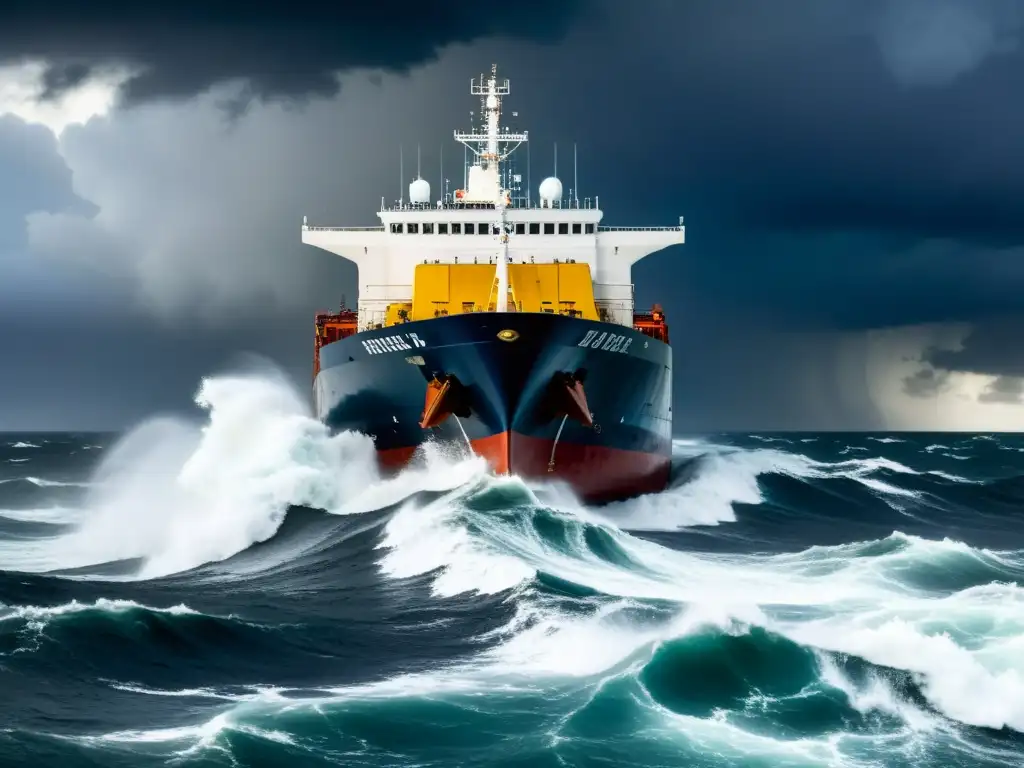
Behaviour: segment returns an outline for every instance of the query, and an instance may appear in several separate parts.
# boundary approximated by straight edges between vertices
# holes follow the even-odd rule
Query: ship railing
[[[641,227],[619,226],[597,226],[598,232],[670,232],[682,230],[683,228],[682,224],[678,226],[660,227]]]
[[[635,305],[632,300],[599,300],[595,300],[595,304],[599,311],[602,309],[614,312],[627,312],[632,315]]]
[[[358,325],[360,332],[376,328],[383,327],[386,321],[386,310],[368,310],[364,309],[359,312]]]
[[[303,225],[302,229],[305,231],[319,231],[342,232],[384,232],[384,226],[368,227],[349,227],[327,226],[317,226]]]
[[[404,202],[381,206],[381,212],[399,212],[445,210],[494,210],[494,203],[470,202],[461,202],[453,200],[448,194],[443,201],[428,203],[414,203]],[[598,198],[569,199],[552,201],[551,205],[541,205],[541,201],[512,196],[507,209],[524,210],[599,210]]]
[[[633,322],[634,303],[631,299],[627,300],[623,299],[599,299],[594,302],[601,321],[614,323],[625,326],[631,326]]]
[[[628,284],[616,284],[594,283],[595,300],[599,301],[604,300],[626,300],[633,301],[634,297],[634,286],[632,283]]]

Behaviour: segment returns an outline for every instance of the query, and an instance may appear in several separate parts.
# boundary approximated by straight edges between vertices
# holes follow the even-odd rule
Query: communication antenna
[[[444,201],[447,193],[444,176],[443,153],[443,145],[441,145],[440,150],[439,171],[440,169],[439,188],[442,192],[442,201]]]
[[[530,200],[532,187],[531,184],[531,163],[530,144],[528,141],[527,146],[527,208],[530,208]]]
[[[418,142],[417,147],[417,178],[421,178],[421,162],[420,146]]]
[[[404,149],[402,145],[400,145],[400,195],[399,202],[400,208],[404,201]]]
[[[578,189],[577,166],[577,146],[575,141],[574,144],[574,167],[573,196],[577,209],[578,207]]]
[[[554,169],[553,176],[557,177],[557,141],[554,144]]]
[[[515,149],[528,140],[528,132],[514,133],[502,129],[500,123],[502,98],[510,93],[509,80],[498,80],[496,66],[492,65],[489,76],[481,75],[479,81],[475,78],[470,81],[470,93],[481,98],[479,122],[471,118],[471,123],[477,123],[469,132],[454,131],[454,139],[463,144],[466,172],[472,166],[475,176],[477,169],[483,170],[481,185],[471,194],[479,196],[470,202],[492,204],[492,198],[501,191],[500,185],[507,175],[507,169],[503,165]],[[468,151],[473,153],[473,166],[469,165]],[[492,178],[495,189],[487,189],[492,183]],[[465,182],[468,188],[468,176]]]

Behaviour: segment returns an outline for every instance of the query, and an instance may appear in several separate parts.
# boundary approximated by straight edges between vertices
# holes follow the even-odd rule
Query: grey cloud
[[[178,119],[176,134],[157,127],[158,104],[119,115],[109,125],[71,131],[65,143],[82,194],[117,217],[101,213],[94,224],[119,243],[106,260],[107,267],[139,276],[153,305],[173,313],[158,297],[176,294],[194,302],[237,307],[257,294],[295,305],[318,279],[284,222],[330,210],[334,222],[371,223],[369,199],[397,196],[397,142],[405,140],[409,171],[414,143],[422,140],[429,180],[440,143],[448,150],[450,170],[458,173],[450,129],[467,123],[466,79],[495,59],[513,79],[512,107],[532,134],[534,174],[550,169],[550,142],[580,140],[582,191],[599,193],[611,223],[658,224],[685,213],[692,233],[684,255],[660,254],[650,263],[673,266],[665,301],[671,304],[684,280],[700,286],[724,306],[757,308],[758,315],[792,327],[843,328],[974,318],[982,312],[1024,310],[1024,274],[1014,266],[1015,242],[1024,240],[1024,152],[1015,137],[1024,129],[1024,105],[1007,82],[978,71],[943,89],[903,90],[882,69],[873,34],[889,4],[797,2],[784,7],[746,2],[740,14],[706,2],[601,6],[613,22],[577,28],[558,48],[494,42],[449,50],[440,62],[371,88],[363,76],[347,78],[347,92],[336,100],[314,100],[302,112],[249,103],[249,85],[222,87],[189,110],[160,112],[165,126]],[[32,225],[49,253],[62,250],[53,234],[68,222],[38,215]],[[237,119],[229,128],[219,123],[211,105],[233,102]],[[1011,67],[1021,62],[1009,54],[995,63]],[[593,56],[599,50],[621,50],[621,56]],[[997,27],[1013,20],[992,16]],[[645,139],[633,140],[641,124]]]
[[[14,116],[0,116],[0,252],[11,251],[23,247],[25,243],[25,216],[35,211],[57,212],[67,210],[89,211],[93,209],[74,193],[71,172],[58,151],[56,139],[50,131],[39,125],[30,125]]]
[[[50,65],[45,70],[43,76],[43,91],[40,97],[44,100],[52,100],[56,99],[65,93],[87,82],[93,73],[92,68],[87,64],[79,62],[64,62]]]
[[[995,378],[978,396],[979,403],[1024,403],[1024,349],[1020,342],[1024,335],[1024,315],[988,317],[976,321],[957,348],[927,347],[920,356],[921,369],[904,380],[905,391],[913,396],[930,397],[948,388],[951,375],[955,373],[971,373]]]
[[[892,0],[883,4],[877,19],[875,29],[882,56],[901,83],[912,86],[934,86],[943,85],[980,66],[989,58],[1014,50],[1018,45],[1024,13],[1016,0]]]
[[[735,311],[751,305],[762,319],[797,328],[857,328],[977,317],[980,312],[1022,309],[1024,280],[1016,250],[985,241],[1021,238],[1024,154],[1013,136],[1024,127],[1024,111],[995,86],[907,95],[873,66],[865,11],[855,15],[848,4],[797,4],[803,15],[748,3],[749,14],[723,14],[715,3],[640,5],[632,16],[621,11],[610,26],[594,25],[574,31],[558,49],[494,42],[450,50],[442,60],[402,77],[350,76],[339,99],[311,101],[303,110],[249,103],[245,84],[219,88],[186,110],[152,104],[67,133],[65,145],[82,194],[104,209],[91,224],[100,234],[60,240],[67,217],[35,216],[34,241],[46,252],[73,255],[98,237],[111,239],[104,268],[136,276],[151,304],[166,315],[220,302],[227,313],[258,296],[296,307],[322,279],[313,268],[324,258],[298,246],[290,226],[305,212],[320,221],[371,225],[373,199],[397,197],[397,143],[405,141],[408,174],[416,141],[423,142],[426,176],[433,182],[439,144],[446,148],[450,174],[460,173],[450,129],[468,124],[467,77],[495,59],[514,80],[510,107],[532,134],[534,176],[550,169],[551,142],[579,139],[583,193],[599,192],[611,223],[659,224],[685,213],[692,232],[684,254],[658,254],[650,268],[670,268],[675,280],[661,281],[662,301],[671,304],[690,283]],[[988,115],[998,108],[1004,131],[978,136],[980,122],[951,119],[957,114]],[[213,107],[236,98],[235,122],[226,125]],[[645,141],[634,141],[638,115],[643,115]],[[623,50],[619,57],[592,57],[594,50]]]
[[[514,86],[508,105],[531,134],[534,185],[552,166],[552,143],[558,140],[563,181],[572,141],[579,140],[581,195],[599,194],[609,224],[658,225],[687,216],[688,245],[641,261],[634,273],[640,303],[662,302],[668,311],[676,354],[679,429],[858,428],[886,426],[863,382],[868,352],[843,350],[834,331],[930,321],[967,320],[1024,311],[1024,274],[1020,260],[1024,215],[1024,104],[1017,95],[1021,53],[1000,42],[1014,37],[1010,23],[997,18],[992,53],[955,54],[950,64],[925,46],[942,77],[900,77],[879,46],[897,43],[877,31],[885,4],[793,0],[787,4],[752,2],[727,8],[720,2],[603,4],[610,19],[574,29],[559,47],[495,40],[445,48],[438,59],[399,76],[363,70],[343,77],[340,96],[309,98],[301,108],[253,96],[333,93],[339,59],[317,34],[298,44],[306,19],[261,34],[259,15],[233,25],[212,16],[172,52],[177,67],[187,47],[189,66],[170,74],[161,59],[143,56],[152,38],[133,35],[129,17],[113,44],[93,28],[65,49],[63,82],[72,82],[76,64],[128,60],[150,64],[133,88],[134,107],[66,132],[61,143],[79,195],[97,205],[95,216],[52,206],[30,216],[31,247],[53,274],[101,274],[132,302],[115,306],[151,335],[150,373],[133,372],[132,386],[143,388],[172,369],[174,387],[150,384],[153,404],[179,397],[227,348],[257,349],[287,362],[303,386],[308,385],[310,314],[353,291],[354,270],[336,257],[299,244],[298,227],[304,213],[315,223],[372,226],[380,199],[399,196],[398,143],[405,143],[405,183],[412,178],[416,142],[422,142],[424,176],[438,189],[438,147],[444,145],[447,176],[459,180],[461,158],[450,130],[469,126],[468,79],[496,60]],[[938,351],[924,356],[933,373],[904,387],[924,393],[980,362]],[[397,35],[361,62],[371,68],[416,58],[407,52],[388,60]],[[126,339],[111,323],[81,336],[82,346]],[[991,369],[1011,342],[1004,336],[985,356]],[[185,30],[184,11],[167,22],[168,41]],[[335,16],[306,15],[331,35],[341,4]],[[130,407],[105,406],[104,414],[140,412],[144,398]],[[32,43],[37,54],[59,50],[57,29],[48,45]],[[99,399],[104,376],[81,374]],[[254,39],[266,42],[256,63],[247,51]],[[162,96],[198,94],[186,103],[165,103]],[[147,313],[179,327],[159,331]],[[210,84],[240,76],[250,80],[212,88]],[[220,50],[218,34],[235,38]]]
[[[903,379],[903,391],[912,397],[931,398],[950,389],[950,372],[929,367],[925,367]]]
[[[979,396],[979,401],[989,403],[1020,404],[1024,401],[1024,379],[1000,376],[991,383]]]
[[[1024,346],[1020,343],[1024,335],[1024,315],[987,318],[976,322],[963,341],[960,349],[953,350],[929,349],[923,358],[928,364],[943,370],[966,372],[1003,378],[1024,378]]]
[[[96,208],[75,193],[71,171],[59,153],[56,139],[50,131],[39,125],[29,125],[14,116],[0,116],[0,307],[37,315],[55,308],[93,304],[96,297],[110,295],[109,286],[91,270],[54,270],[28,254],[28,229],[26,218],[36,212],[52,215],[68,213],[80,216],[92,215]],[[10,331],[0,328],[0,336]]]
[[[451,147],[450,132],[472,104],[465,79],[453,76],[452,67],[429,66],[410,79],[389,75],[383,88],[355,75],[347,81],[344,99],[312,102],[300,111],[277,104],[256,103],[234,121],[224,122],[220,103],[238,93],[235,87],[217,88],[185,109],[169,104],[148,105],[116,115],[114,119],[69,128],[62,139],[63,151],[75,171],[76,188],[99,208],[94,216],[41,212],[29,216],[32,253],[49,263],[87,265],[133,287],[133,303],[172,324],[204,322],[221,326],[248,324],[251,318],[336,306],[343,292],[354,301],[354,267],[336,256],[301,244],[300,229],[303,214],[316,224],[373,225],[382,193],[390,200],[399,197],[399,145],[404,143],[406,184],[414,178],[416,140],[430,135],[447,144],[447,172],[461,177],[461,155]],[[422,171],[438,190],[438,150],[427,145]]]

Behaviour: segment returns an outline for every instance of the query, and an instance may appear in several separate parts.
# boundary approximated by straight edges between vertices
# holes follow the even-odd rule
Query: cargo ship
[[[534,199],[527,162],[525,184],[512,156],[530,137],[502,126],[502,102],[511,88],[492,66],[490,73],[470,80],[470,94],[480,98],[479,127],[453,137],[464,146],[464,185],[433,200],[429,182],[418,175],[408,185],[408,199],[380,205],[377,227],[311,226],[303,216],[302,242],[351,260],[358,268],[358,305],[315,315],[313,398],[317,415],[332,431],[353,430],[372,436],[383,468],[401,468],[429,441],[440,441],[485,457],[495,472],[567,483],[585,502],[608,502],[663,489],[669,479],[672,440],[672,354],[665,314],[657,304],[645,312],[636,309],[630,267],[643,257],[685,240],[683,219],[674,227],[604,227],[598,197],[580,199],[575,184],[566,196],[557,173],[542,180]]]

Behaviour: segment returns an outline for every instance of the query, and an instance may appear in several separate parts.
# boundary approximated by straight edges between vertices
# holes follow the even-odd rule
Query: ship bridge
[[[379,227],[313,226],[303,217],[302,241],[355,262],[359,272],[358,330],[424,317],[466,311],[543,311],[576,314],[628,326],[637,325],[631,266],[649,254],[686,241],[682,216],[677,225],[660,227],[604,227],[598,197],[580,199],[574,187],[567,196],[557,175],[543,179],[533,199],[527,166],[527,183],[508,160],[516,147],[528,141],[528,133],[506,133],[498,129],[501,100],[509,91],[508,80],[498,81],[494,67],[488,77],[471,81],[471,94],[480,96],[484,125],[476,132],[454,134],[454,138],[474,153],[473,162],[465,167],[464,187],[432,201],[430,184],[418,174],[409,186],[409,200],[379,207]]]

